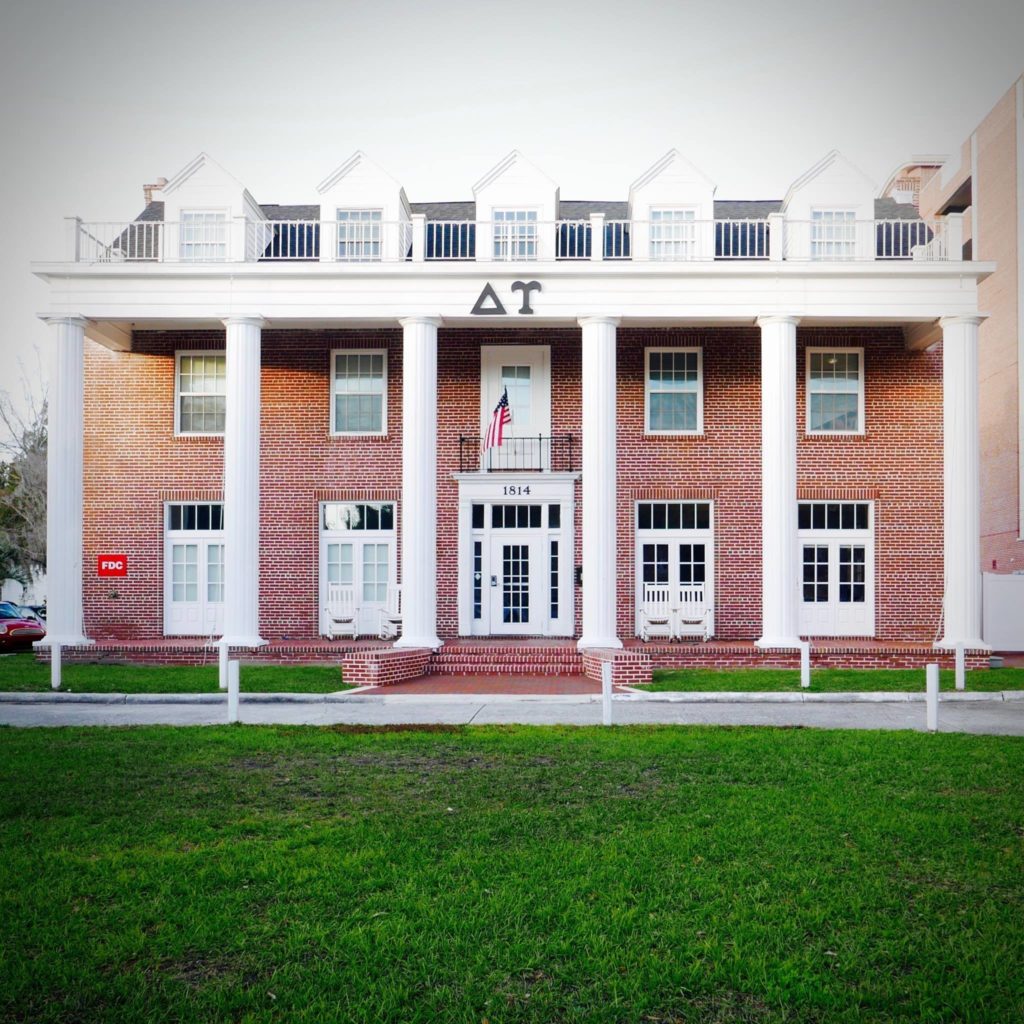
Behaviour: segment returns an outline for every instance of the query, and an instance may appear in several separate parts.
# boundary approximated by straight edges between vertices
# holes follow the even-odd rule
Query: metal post
[[[238,723],[239,695],[239,660],[231,660],[228,664],[228,723]]]
[[[926,723],[928,732],[936,732],[938,728],[939,671],[939,665],[929,663],[926,667]]]
[[[222,642],[218,647],[219,655],[218,678],[219,689],[226,692],[228,688],[228,667],[229,649],[228,645]]]
[[[801,688],[805,689],[810,687],[810,643],[806,640],[802,640],[800,646],[801,663],[800,670],[801,675],[800,682]]]
[[[612,666],[610,662],[606,661],[601,665],[602,683],[602,724],[609,727],[612,723]]]
[[[961,691],[965,690],[965,649],[963,643],[957,643],[955,650],[955,686],[956,690]]]
[[[62,660],[62,646],[58,643],[51,644],[51,689],[55,691],[60,690],[61,686]]]

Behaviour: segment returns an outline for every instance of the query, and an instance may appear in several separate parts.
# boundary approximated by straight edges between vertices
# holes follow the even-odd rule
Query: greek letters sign
[[[488,282],[484,287],[471,310],[471,315],[485,316],[508,315],[508,311],[492,285]],[[542,291],[542,284],[535,280],[526,282],[518,280],[511,284],[510,291],[514,293],[518,291],[521,295],[521,304],[516,313],[523,315],[531,315],[535,312],[531,304],[531,297],[533,293]]]
[[[126,554],[102,554],[97,556],[97,575],[102,578],[109,577],[126,577],[128,573],[128,560]]]

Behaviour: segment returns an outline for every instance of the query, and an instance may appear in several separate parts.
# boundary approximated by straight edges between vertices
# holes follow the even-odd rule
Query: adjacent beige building
[[[925,220],[962,211],[965,258],[996,262],[997,272],[979,282],[979,310],[987,316],[980,329],[979,371],[981,468],[981,569],[986,572],[1024,572],[1024,408],[1020,399],[1024,391],[1024,75],[1001,98],[964,143],[959,154],[931,167],[927,159],[908,162],[906,175],[895,173],[888,186],[893,189],[902,177],[919,179],[919,213]]]

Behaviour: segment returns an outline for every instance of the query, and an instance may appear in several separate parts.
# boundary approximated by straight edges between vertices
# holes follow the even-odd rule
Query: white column
[[[402,379],[403,399],[401,534],[402,542],[402,634],[395,642],[395,647],[437,648],[442,645],[437,632],[437,335],[441,320],[435,317],[413,317],[400,320],[403,331]]]
[[[225,318],[226,336],[226,406],[224,446],[225,603],[223,644],[240,647],[255,647],[265,643],[259,632],[260,403],[261,333],[264,320],[257,316]]]
[[[761,332],[762,525],[762,636],[755,642],[762,648],[799,646],[799,569],[797,529],[796,378],[796,332],[798,317],[771,314],[757,320]]]
[[[978,408],[978,329],[982,318],[974,316],[959,316],[940,319],[943,335],[943,456],[944,478],[944,631],[938,647],[952,648],[959,642],[970,648],[983,647],[981,606],[982,580],[980,561],[980,476]]]
[[[55,351],[48,409],[47,520],[47,636],[43,644],[70,646],[90,643],[83,630],[83,446],[84,412],[83,385],[85,320],[77,317],[45,318],[50,327]]]
[[[616,627],[617,588],[616,501],[617,492],[616,427],[616,344],[618,317],[590,316],[579,319],[582,330],[582,501],[583,507],[582,540],[583,592],[582,635],[578,642],[578,648],[622,648]]]

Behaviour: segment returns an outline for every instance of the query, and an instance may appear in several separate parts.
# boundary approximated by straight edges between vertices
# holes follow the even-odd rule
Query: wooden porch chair
[[[672,612],[670,596],[670,588],[666,585],[656,585],[644,584],[640,610],[640,636],[643,642],[647,642],[654,638],[672,639]]]
[[[355,602],[355,593],[353,587],[340,584],[329,584],[327,600],[324,610],[326,622],[326,635],[330,640],[340,636],[351,636],[354,640],[358,634],[356,624],[358,612]]]
[[[679,600],[676,610],[675,635],[677,639],[699,639],[707,642],[710,636],[710,608],[705,598],[705,591],[703,586],[682,587],[679,592]]]
[[[401,585],[388,587],[385,607],[380,610],[380,620],[379,637],[383,640],[398,638],[402,629]]]

